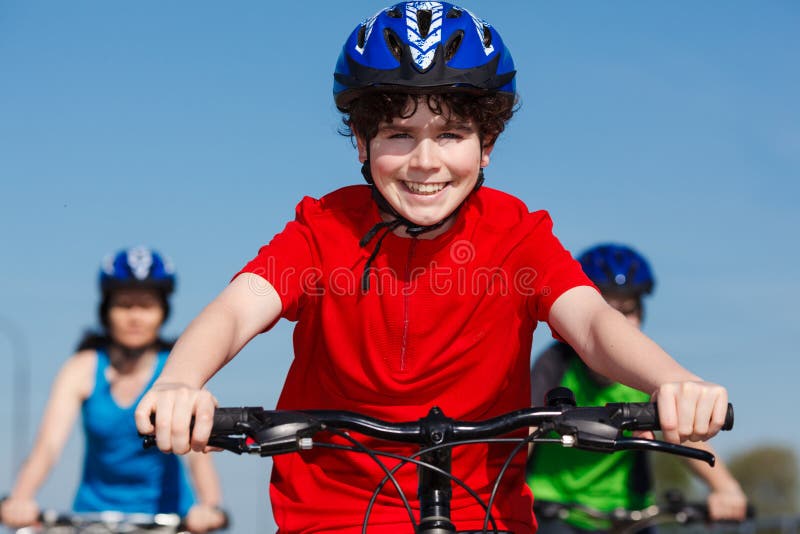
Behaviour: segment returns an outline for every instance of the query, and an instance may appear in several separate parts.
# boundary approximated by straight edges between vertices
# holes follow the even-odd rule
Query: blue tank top
[[[82,479],[72,508],[78,512],[119,511],[129,513],[177,513],[184,517],[195,500],[179,456],[161,453],[157,448],[143,449],[142,442],[135,427],[134,412],[137,404],[162,371],[168,352],[158,353],[152,378],[134,402],[128,407],[120,407],[112,396],[106,372],[110,364],[107,352],[98,349],[95,385],[92,393],[82,404],[83,429],[86,443]]]

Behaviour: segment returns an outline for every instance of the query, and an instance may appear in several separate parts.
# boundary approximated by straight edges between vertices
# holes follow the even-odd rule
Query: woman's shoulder
[[[91,349],[85,349],[77,352],[70,356],[63,365],[59,373],[59,380],[72,384],[83,397],[88,397],[94,387],[95,377],[99,358],[97,350]]]

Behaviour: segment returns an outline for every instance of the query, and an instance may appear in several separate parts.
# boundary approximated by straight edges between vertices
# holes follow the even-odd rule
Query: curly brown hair
[[[476,94],[468,92],[449,92],[417,94],[397,91],[374,91],[365,93],[348,104],[346,108],[339,108],[344,115],[342,120],[344,125],[341,131],[342,135],[352,137],[357,135],[369,141],[375,136],[381,123],[389,123],[395,118],[408,118],[414,114],[421,102],[425,102],[432,112],[449,120],[453,117],[473,121],[477,126],[479,137],[483,146],[492,146],[516,110],[517,100],[514,95],[503,93]]]

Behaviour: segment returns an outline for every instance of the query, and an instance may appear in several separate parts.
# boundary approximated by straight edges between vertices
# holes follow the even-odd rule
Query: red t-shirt
[[[591,285],[578,264],[552,234],[550,216],[544,211],[530,213],[520,200],[484,186],[463,205],[451,229],[433,240],[387,235],[374,261],[369,292],[361,292],[360,280],[366,261],[375,246],[375,239],[362,249],[358,242],[381,218],[367,186],[350,186],[317,199],[304,198],[297,207],[296,216],[242,271],[262,275],[279,293],[283,307],[282,317],[297,322],[294,332],[294,358],[277,407],[284,409],[338,409],[354,411],[390,421],[412,421],[424,416],[432,406],[439,406],[447,416],[462,420],[481,420],[530,405],[529,365],[533,331],[538,321],[547,321],[551,305],[563,292],[576,286]],[[359,532],[369,498],[385,474],[365,455],[322,448],[275,457],[270,497],[280,532]],[[493,511],[499,527],[518,533],[533,533],[532,498],[524,480],[525,450],[520,452],[503,478]],[[452,472],[487,500],[496,477],[513,445],[467,445],[453,449]],[[383,489],[369,520],[369,532],[411,532],[411,526],[405,509],[390,482]],[[453,486],[452,518],[459,529],[481,529],[485,512],[462,488]],[[410,464],[399,470],[396,476],[414,507],[417,488],[416,468]],[[411,455],[417,447],[363,439],[367,446]]]

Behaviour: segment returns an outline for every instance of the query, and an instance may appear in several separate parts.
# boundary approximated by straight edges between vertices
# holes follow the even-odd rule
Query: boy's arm
[[[718,432],[724,422],[727,409],[727,392],[723,387],[704,381],[681,366],[656,344],[625,319],[623,315],[609,306],[598,292],[589,287],[583,286],[569,289],[555,301],[550,309],[549,323],[580,355],[591,368],[605,376],[645,392],[652,392],[652,400],[658,403],[661,426],[665,440],[676,443],[688,440],[697,441],[709,438]]]
[[[712,467],[702,461],[686,459],[686,462],[696,475],[702,479],[708,487],[709,491],[707,502],[710,518],[715,521],[724,520],[736,520],[741,521],[746,519],[747,505],[747,498],[738,482],[729,471],[724,463],[710,444],[706,442],[688,443],[692,447],[708,451],[717,458],[715,466]]]
[[[208,391],[201,389],[214,374],[237,354],[240,349],[256,335],[271,326],[280,316],[282,309],[281,300],[272,285],[258,275],[243,273],[234,279],[190,324],[179,338],[168,359],[163,371],[149,392],[142,398],[135,412],[137,428],[143,435],[155,432],[157,446],[162,451],[183,454],[191,450],[200,451],[204,449],[210,434],[216,401]],[[192,416],[196,419],[190,438],[189,427]],[[150,416],[157,413],[155,426],[150,421]]]

